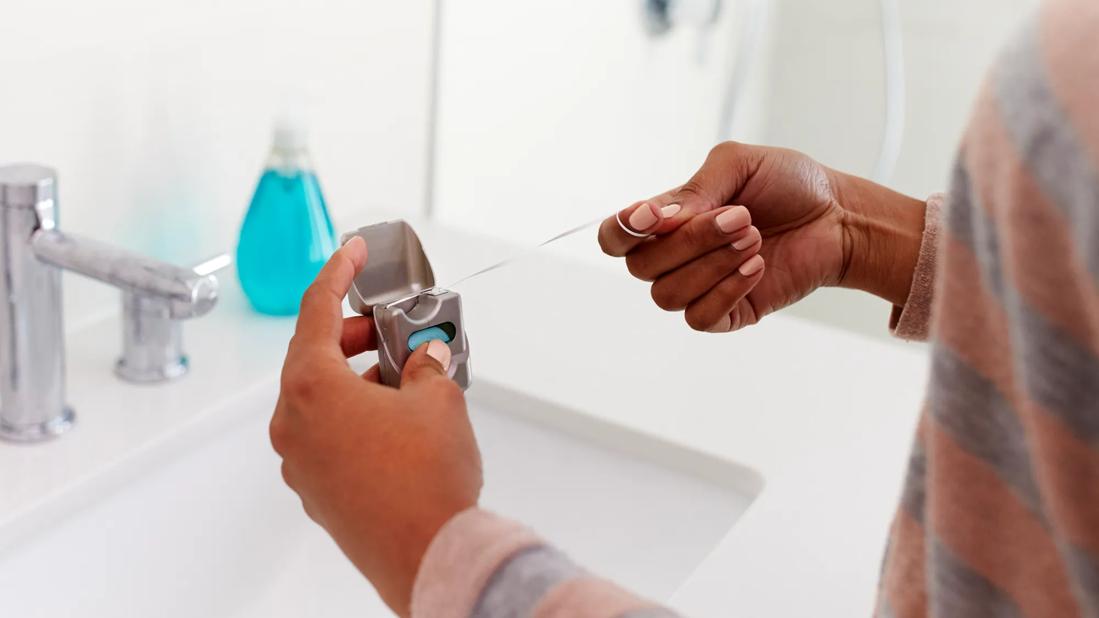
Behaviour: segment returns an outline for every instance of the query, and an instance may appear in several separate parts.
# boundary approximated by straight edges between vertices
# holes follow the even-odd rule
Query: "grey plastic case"
[[[439,327],[451,337],[448,345],[452,354],[448,375],[464,390],[470,386],[472,379],[468,343],[462,318],[461,298],[457,292],[435,287],[433,271],[419,239],[412,227],[402,219],[367,226],[343,235],[343,242],[356,234],[366,241],[368,249],[367,265],[358,273],[347,296],[352,309],[363,315],[373,315],[378,336],[378,354],[382,383],[398,387],[404,365],[412,351],[409,347],[410,337],[419,331]]]

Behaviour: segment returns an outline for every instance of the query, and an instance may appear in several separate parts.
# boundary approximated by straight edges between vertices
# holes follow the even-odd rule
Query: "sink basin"
[[[0,553],[0,615],[24,618],[74,616],[241,617],[389,615],[379,598],[325,534],[305,516],[296,497],[282,483],[277,459],[267,441],[267,423],[276,395],[269,387],[233,402],[247,409],[192,446],[147,468],[49,527],[24,538]],[[657,599],[667,598],[733,525],[758,490],[758,479],[748,470],[526,398],[486,383],[469,391],[472,418],[483,451],[485,471],[484,506],[526,522],[593,571]]]

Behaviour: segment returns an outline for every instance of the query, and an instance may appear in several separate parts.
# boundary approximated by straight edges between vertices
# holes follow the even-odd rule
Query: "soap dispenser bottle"
[[[336,248],[334,231],[319,183],[310,163],[306,145],[306,133],[302,124],[287,117],[276,122],[271,151],[242,225],[237,250],[238,275],[245,294],[254,308],[261,313],[272,315],[293,315],[297,313],[304,292]]]

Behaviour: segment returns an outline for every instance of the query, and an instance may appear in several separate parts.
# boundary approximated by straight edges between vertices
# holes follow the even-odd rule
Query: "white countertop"
[[[475,378],[751,468],[763,479],[763,489],[751,507],[670,602],[688,616],[869,615],[888,526],[895,505],[927,372],[924,348],[880,342],[780,315],[742,332],[728,335],[695,334],[677,314],[664,314],[652,304],[646,287],[609,259],[599,266],[547,252],[461,285]],[[118,382],[110,373],[119,335],[116,318],[73,333],[68,337],[69,397],[77,411],[81,434],[34,446],[0,445],[0,547],[24,538],[37,528],[90,501],[107,487],[139,473],[145,465],[191,443],[182,438],[207,435],[234,418],[232,401],[246,392],[274,388],[293,321],[249,314],[239,295],[230,290],[215,313],[185,325],[185,340],[194,367],[188,378],[165,386],[143,387]],[[415,224],[443,285],[514,250],[505,244],[434,224]],[[593,248],[591,234],[568,244]]]

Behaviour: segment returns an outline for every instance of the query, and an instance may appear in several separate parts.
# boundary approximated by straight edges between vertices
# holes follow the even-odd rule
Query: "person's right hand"
[[[342,302],[355,277],[367,261],[367,248],[361,237],[353,236],[324,266],[303,297],[297,326],[284,363],[278,402],[270,424],[271,443],[282,458],[282,478],[297,493],[307,514],[327,531],[350,560],[376,588],[383,600],[400,616],[409,616],[412,587],[423,555],[438,530],[456,514],[477,504],[482,483],[481,460],[462,391],[446,374],[452,357],[447,345],[437,339],[417,347],[404,366],[399,389],[382,385],[377,364],[361,376],[350,367],[346,359],[378,346],[373,318],[362,316],[342,319]]]
[[[604,221],[599,232],[600,245],[609,256],[625,257],[629,271],[640,279],[653,282],[651,294],[658,307],[671,311],[685,310],[685,320],[694,329],[725,333],[757,322],[766,315],[793,303],[822,286],[844,286],[867,290],[900,305],[906,299],[918,253],[923,224],[923,203],[870,182],[831,170],[799,152],[727,142],[715,147],[700,170],[686,184],[648,200],[638,202]],[[618,220],[635,232],[648,236],[641,238],[622,230]]]

